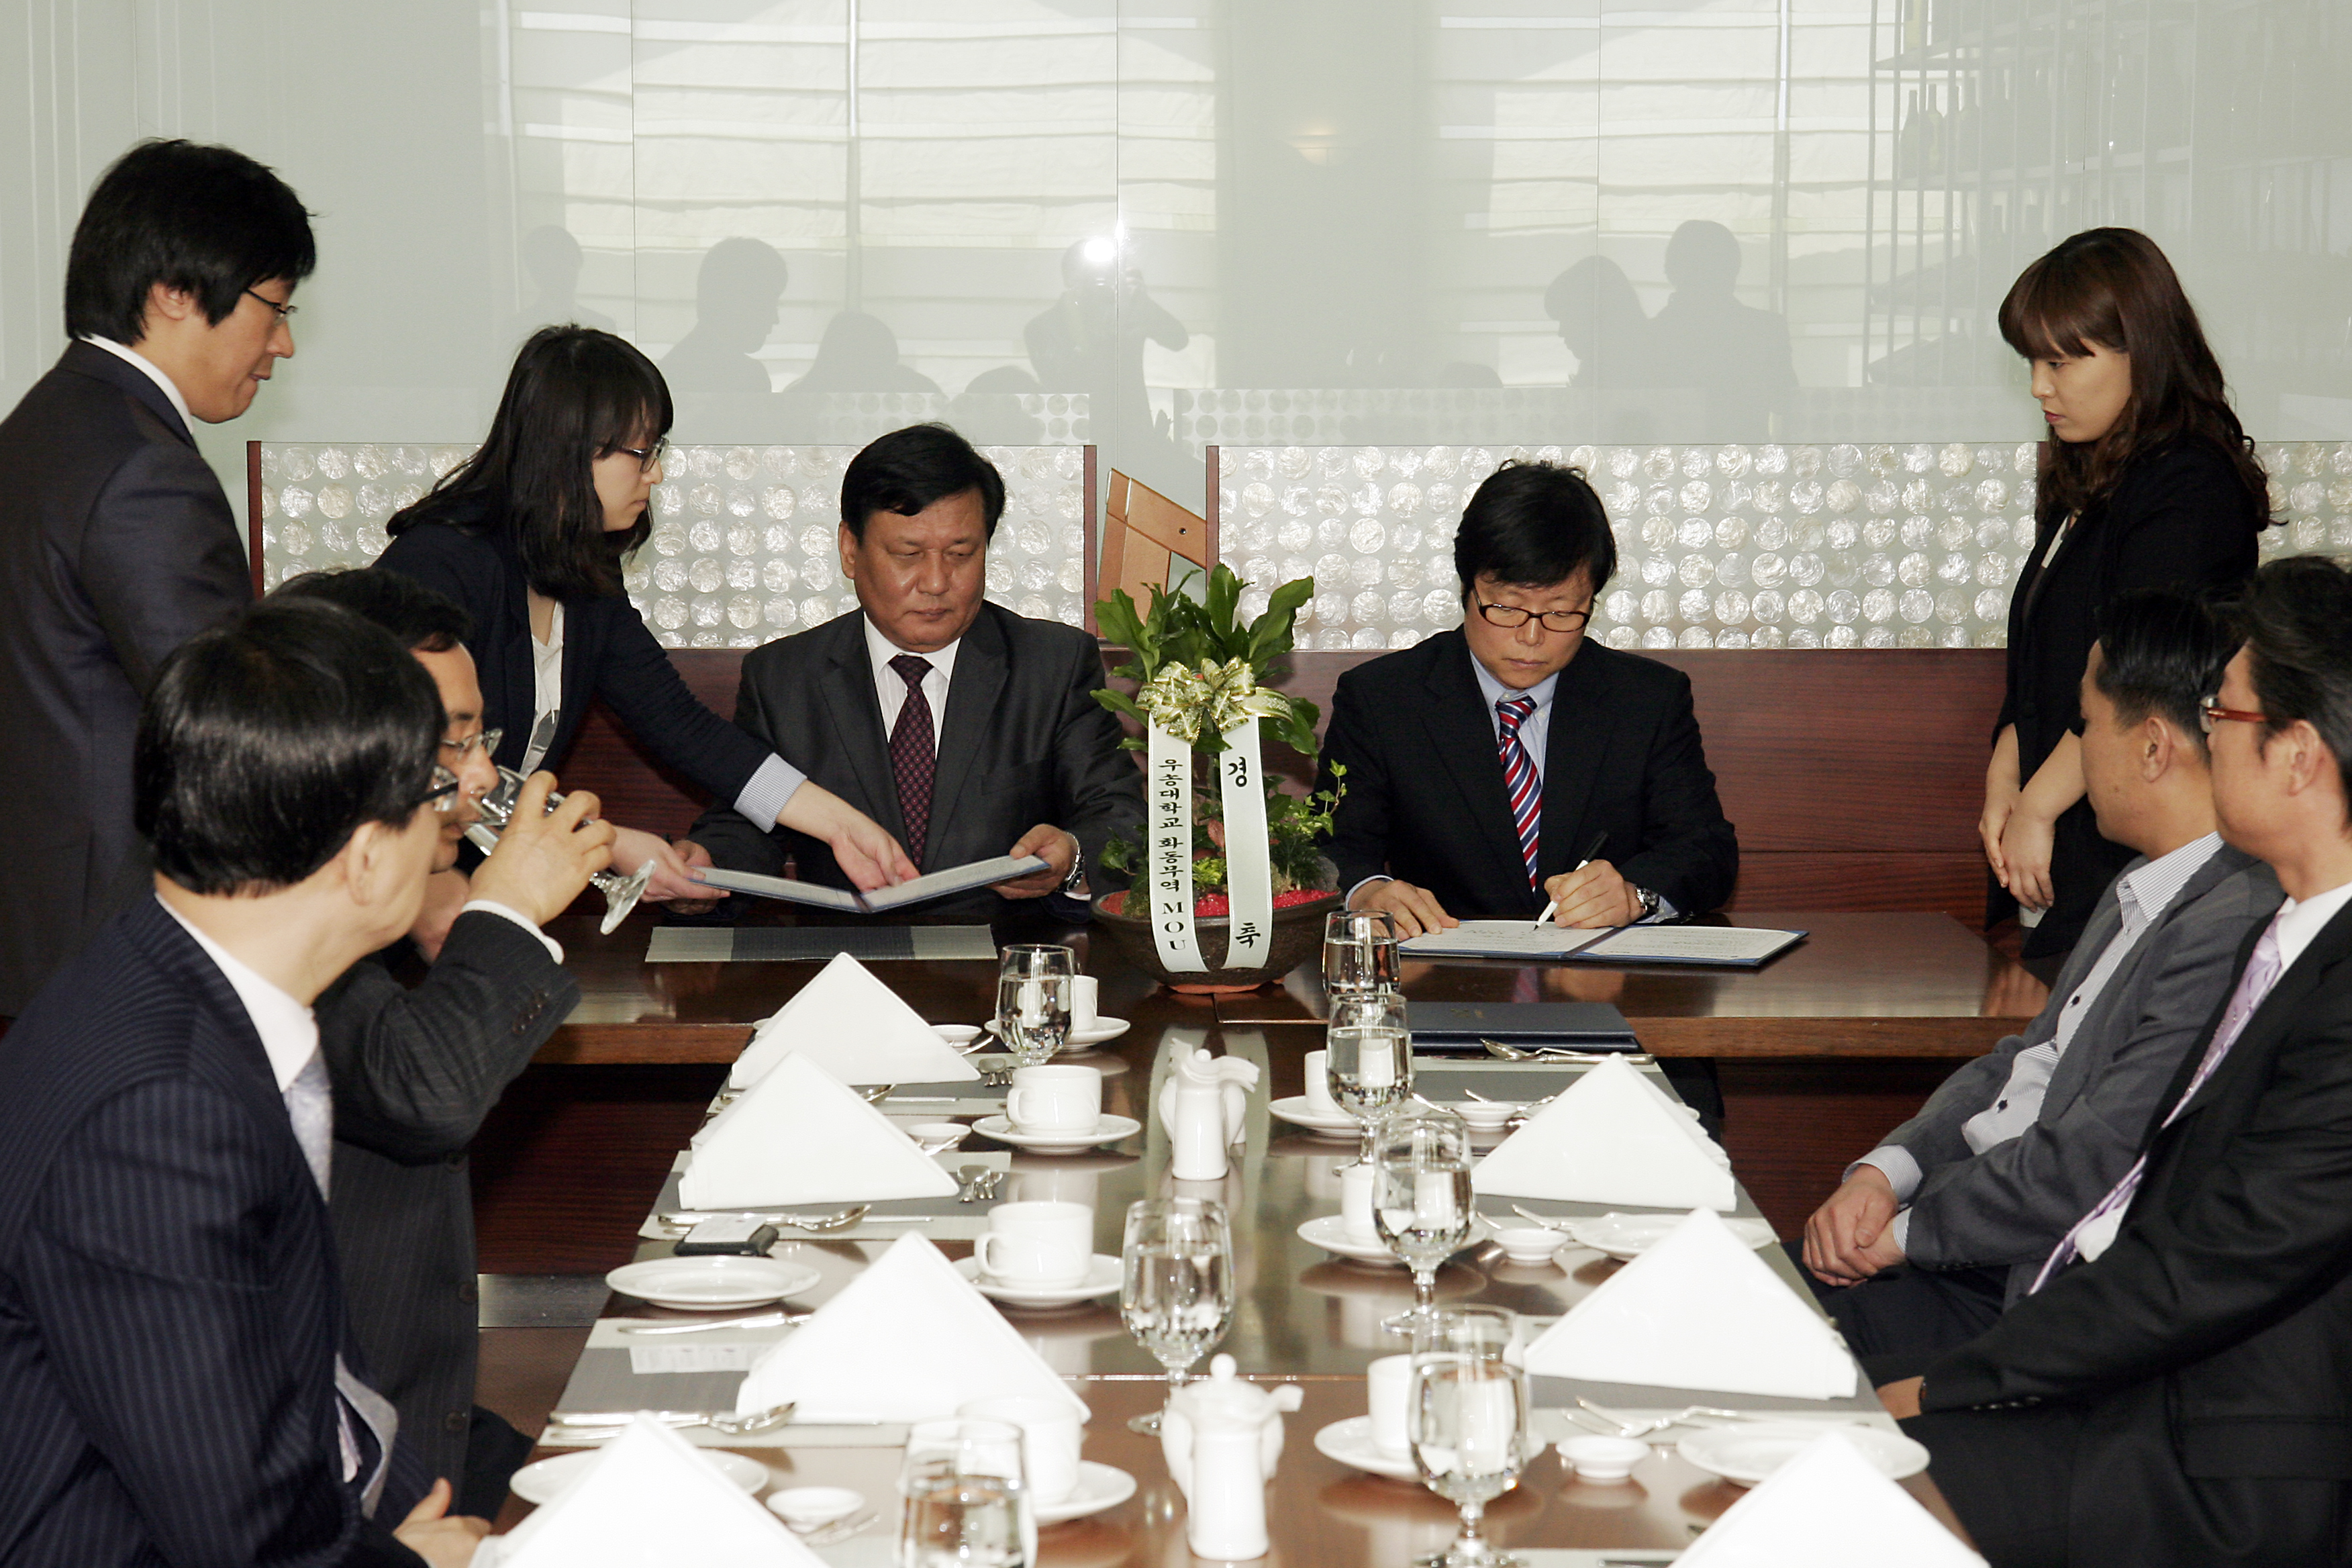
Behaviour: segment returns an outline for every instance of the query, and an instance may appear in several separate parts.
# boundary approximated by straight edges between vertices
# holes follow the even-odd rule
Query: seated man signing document
[[[1107,837],[1139,834],[1143,812],[1141,773],[1120,747],[1119,724],[1090,697],[1105,681],[1096,639],[1077,628],[1021,616],[983,600],[987,550],[1003,507],[1003,483],[994,468],[953,430],[933,424],[899,430],[867,446],[844,470],[838,548],[861,610],[763,646],[744,658],[735,722],[762,742],[789,734],[808,776],[882,824],[925,874],[1007,855],[1044,857],[1049,868],[984,890],[923,905],[925,916],[986,921],[1009,900],[1087,892]],[[689,834],[722,868],[775,876],[789,850],[803,880],[850,888],[823,842],[782,829],[765,831],[723,805],[706,812]]]

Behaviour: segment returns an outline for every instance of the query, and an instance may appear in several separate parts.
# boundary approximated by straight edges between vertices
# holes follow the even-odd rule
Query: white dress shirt
[[[85,334],[81,340],[110,353],[137,368],[163,391],[180,417],[184,426],[192,437],[194,419],[182,393],[168,374],[132,348],[97,334]]]
[[[213,960],[239,998],[261,1041],[282,1095],[319,1050],[319,1034],[312,1008],[299,1002],[229,952],[160,896],[157,900]]]
[[[860,615],[886,740],[892,733],[907,699],[908,682],[889,666],[891,659],[909,652],[892,644],[866,616]],[[933,746],[936,756],[957,651],[961,638],[937,650],[914,656],[929,660],[932,668],[920,683],[931,712]]]

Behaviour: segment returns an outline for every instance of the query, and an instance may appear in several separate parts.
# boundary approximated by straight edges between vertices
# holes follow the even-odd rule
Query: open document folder
[[[791,879],[705,867],[696,872],[700,880],[712,887],[812,906],[851,912],[877,913],[1001,883],[1046,869],[1049,863],[1040,856],[1001,857],[935,871],[898,885],[860,893]]]
[[[1465,921],[1456,927],[1406,940],[1399,949],[1405,957],[1483,957],[1572,961],[1608,965],[1657,963],[1744,967],[1759,965],[1803,938],[1806,931],[1706,925],[1647,924],[1597,931],[1515,921]]]

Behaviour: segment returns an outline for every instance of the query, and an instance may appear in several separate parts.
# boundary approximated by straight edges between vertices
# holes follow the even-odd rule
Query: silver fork
[[[695,1321],[623,1321],[617,1331],[635,1335],[670,1335],[721,1329],[747,1329],[795,1324],[806,1321],[813,1313],[775,1310],[726,1319]]]
[[[1583,1051],[1557,1047],[1542,1047],[1532,1050],[1482,1037],[1480,1043],[1494,1058],[1509,1061],[1596,1063],[1615,1058],[1635,1066],[1650,1064],[1654,1059],[1650,1054],[1607,1051]]]
[[[1697,1417],[1736,1421],[1773,1419],[1769,1415],[1719,1408],[1693,1405],[1663,1418],[1636,1418],[1579,1396],[1577,1402],[1579,1406],[1605,1421],[1615,1424],[1620,1429],[1618,1435],[1626,1437],[1644,1436]]]
[[[822,1527],[800,1537],[803,1543],[811,1546],[823,1546],[849,1539],[872,1526],[879,1517],[877,1510],[868,1510],[846,1520]]]
[[[797,1404],[790,1402],[762,1411],[747,1413],[677,1411],[645,1412],[665,1426],[676,1429],[706,1426],[725,1436],[749,1436],[771,1430],[788,1422]],[[625,1428],[638,1412],[556,1412],[548,1416],[550,1426],[574,1436]]]

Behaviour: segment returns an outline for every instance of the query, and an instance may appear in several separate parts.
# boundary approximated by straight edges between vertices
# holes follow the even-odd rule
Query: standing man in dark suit
[[[264,605],[185,645],[160,667],[135,738],[136,820],[158,867],[151,894],[117,913],[0,1039],[0,1562],[33,1568],[175,1563],[467,1563],[486,1523],[443,1517],[449,1493],[396,1449],[397,1415],[370,1385],[348,1333],[326,1200],[331,1180],[332,1104],[310,1004],[331,981],[415,921],[456,782],[434,763],[442,712],[431,682],[411,657],[375,627],[326,605]]]
[[[2138,1160],[2070,1229],[2040,1270],[2035,1289],[1988,1331],[1880,1394],[1932,1454],[1932,1473],[1980,1549],[1997,1564],[2301,1565],[2352,1562],[2352,574],[2321,558],[2278,561],[2257,574],[2242,609],[2246,640],[2207,710],[2216,815],[2227,840],[2271,864],[2286,896],[2276,915],[2249,940],[2234,987],[2159,1098]]]
[[[243,415],[277,359],[292,355],[290,293],[316,260],[308,217],[296,195],[267,169],[230,149],[165,141],[136,146],[102,176],[78,224],[67,268],[67,352],[0,426],[0,460],[13,479],[0,492],[0,779],[22,829],[13,856],[20,884],[41,892],[0,903],[0,1018],[15,1014],[110,912],[143,891],[147,871],[131,824],[131,750],[141,699],[163,658],[193,634],[223,621],[251,599],[246,556],[226,497],[193,441],[193,422],[220,423]]]
[[[2200,603],[2171,592],[2146,591],[2110,602],[2080,689],[2082,768],[2101,835],[2138,852],[2097,905],[2040,1015],[2023,1030],[1954,1072],[1921,1109],[1849,1170],[1845,1183],[1806,1223],[1802,1257],[1850,1348],[1865,1356],[1907,1358],[1906,1373],[1980,1333],[2027,1291],[2058,1238],[2128,1169],[2164,1089],[2232,984],[2245,938],[2272,917],[2283,896],[2269,867],[2218,837],[2200,704],[2218,688],[2238,638]]]
[[[1108,837],[1138,833],[1144,810],[1140,773],[1120,745],[1119,726],[1089,695],[1104,682],[1097,640],[1074,627],[1020,616],[985,601],[985,554],[1004,503],[996,469],[952,429],[930,424],[899,430],[867,446],[844,471],[839,548],[862,610],[761,647],[744,660],[735,722],[766,744],[789,734],[808,776],[883,826],[924,873],[1008,854],[1045,858],[1048,870],[924,908],[928,916],[987,921],[1009,900],[1084,893],[1101,879],[1100,852]],[[689,834],[720,867],[774,875],[790,851],[803,879],[850,887],[823,842],[782,829],[765,831],[722,805],[706,812]]]
[[[1465,508],[1453,547],[1466,616],[1463,626],[1357,667],[1339,678],[1324,741],[1319,790],[1344,784],[1328,847],[1351,908],[1387,910],[1406,937],[1454,926],[1465,917],[1532,919],[1553,901],[1560,926],[1609,927],[1712,911],[1730,894],[1738,850],[1706,763],[1687,677],[1658,663],[1586,640],[1591,607],[1616,568],[1615,544],[1601,504],[1577,469],[1546,463],[1510,462],[1486,479]],[[1711,1062],[1679,1058],[1667,1065],[1680,1090],[1715,1124],[1721,1113]]]
[[[351,1320],[374,1384],[399,1410],[404,1441],[431,1473],[453,1479],[459,1513],[495,1515],[531,1442],[499,1415],[474,1404],[479,1324],[468,1144],[501,1093],[578,1003],[579,988],[541,925],[571,903],[610,855],[610,826],[580,826],[600,808],[593,794],[572,791],[551,816],[543,807],[553,777],[535,774],[495,848],[470,875],[455,869],[466,826],[479,818],[474,803],[498,783],[480,688],[466,643],[469,618],[457,604],[400,572],[373,568],[302,575],[281,585],[270,599],[337,604],[394,637],[435,680],[445,716],[439,761],[460,783],[456,808],[445,815],[431,879],[450,909],[409,935],[432,965],[413,989],[394,979],[392,964],[410,943],[397,943],[352,965],[313,1005],[335,1100],[335,1177],[331,1200]]]

